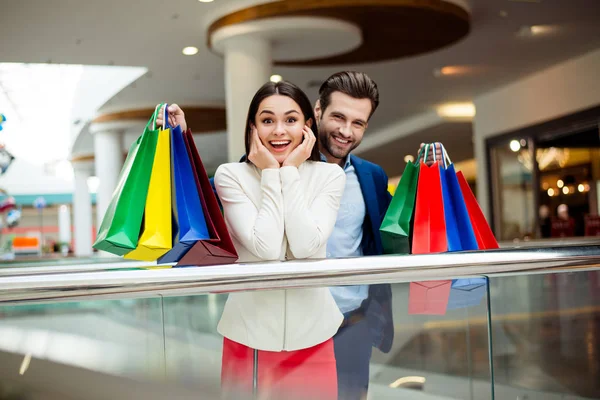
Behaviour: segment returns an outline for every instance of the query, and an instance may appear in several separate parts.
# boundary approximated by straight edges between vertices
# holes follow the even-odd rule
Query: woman
[[[223,207],[225,219],[241,262],[314,258],[326,258],[326,241],[333,230],[345,184],[345,175],[338,165],[321,162],[314,133],[316,129],[315,119],[309,99],[298,87],[288,82],[269,83],[258,90],[251,102],[246,123],[245,142],[247,162],[222,164],[215,173],[215,186]],[[258,389],[260,398],[337,399],[337,377],[332,336],[337,332],[343,318],[327,288],[316,288],[237,293],[230,294],[217,330],[224,336],[222,374],[222,388],[230,395],[239,397],[241,391],[251,394],[255,348],[258,351]],[[168,109],[172,124],[182,123],[182,111],[174,104]]]

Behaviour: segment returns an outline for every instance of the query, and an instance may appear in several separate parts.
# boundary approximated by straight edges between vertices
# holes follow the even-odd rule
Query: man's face
[[[319,102],[315,108],[315,113],[318,123],[318,138],[321,146],[321,150],[328,159],[333,158],[339,160],[345,160],[349,153],[361,143],[364,133],[367,127],[372,105],[369,99],[357,99],[340,92],[335,92],[331,94],[330,103],[325,110],[321,110]]]

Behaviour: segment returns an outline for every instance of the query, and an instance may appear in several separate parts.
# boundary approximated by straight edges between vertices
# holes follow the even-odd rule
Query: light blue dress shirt
[[[366,213],[366,207],[357,175],[348,155],[344,168],[346,175],[346,183],[334,229],[327,243],[327,258],[359,257],[363,255],[361,244],[363,236],[363,224]],[[331,287],[330,290],[341,312],[347,313],[359,308],[364,299],[368,298],[368,285],[355,285],[351,286],[345,286]]]

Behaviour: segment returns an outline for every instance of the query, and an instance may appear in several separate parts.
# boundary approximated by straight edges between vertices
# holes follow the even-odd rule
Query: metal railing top
[[[123,263],[136,270],[112,270],[118,264],[110,263],[108,268],[102,269],[102,264],[93,263],[94,272],[83,272],[6,276],[0,276],[0,303],[63,301],[78,301],[103,298],[108,299],[118,299],[128,297],[170,296],[246,290],[274,289],[432,280],[484,275],[492,276],[541,273],[553,271],[587,268],[592,269],[600,266],[600,245],[585,245],[536,248],[506,249],[472,252],[401,256],[381,256],[340,259],[302,260],[283,262],[253,263],[203,267],[157,269],[152,263]]]

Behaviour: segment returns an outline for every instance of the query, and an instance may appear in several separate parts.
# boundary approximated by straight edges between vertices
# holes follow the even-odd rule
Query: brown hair
[[[311,103],[307,96],[299,87],[292,83],[287,81],[280,81],[278,82],[267,82],[256,92],[250,104],[246,123],[245,142],[246,158],[246,162],[250,162],[247,158],[250,151],[250,145],[252,137],[252,132],[251,125],[256,125],[255,116],[262,101],[270,96],[277,95],[287,96],[296,102],[300,108],[306,121],[313,120],[310,127],[314,134],[318,132],[315,118]],[[316,143],[312,150],[311,155],[308,160],[313,161],[321,161],[318,147]]]
[[[321,86],[319,90],[319,101],[323,113],[329,105],[331,100],[331,94],[335,92],[340,92],[357,99],[370,99],[372,108],[369,118],[372,116],[379,104],[379,93],[377,85],[367,74],[361,72],[349,71],[343,71],[330,76]]]

